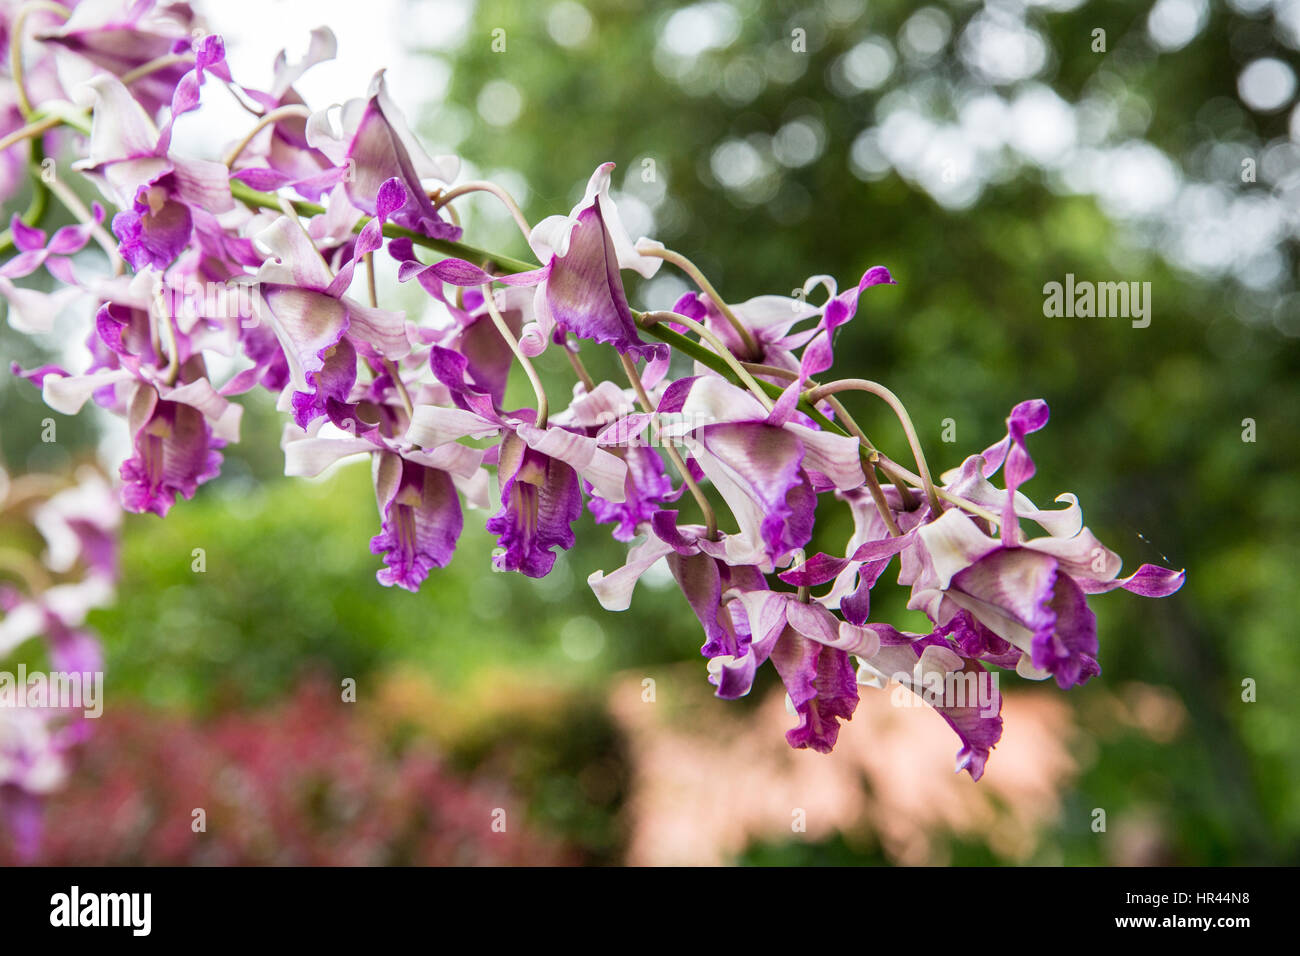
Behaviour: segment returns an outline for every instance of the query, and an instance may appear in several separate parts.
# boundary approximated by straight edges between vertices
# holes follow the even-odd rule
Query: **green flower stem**
[[[649,330],[652,325],[661,322],[673,322],[684,326],[699,335],[701,340],[712,346],[715,353],[721,357],[729,369],[733,380],[737,380],[750,391],[767,411],[771,411],[773,404],[770,394],[760,388],[758,383],[742,364],[729,350],[725,344],[702,323],[683,315],[667,311],[640,313],[634,316],[638,326]]]
[[[646,322],[638,315],[637,324],[642,331],[697,361],[741,387],[748,387],[751,381],[773,400],[780,397],[782,389],[768,381],[737,373],[727,359],[697,342],[654,320]],[[386,224],[382,233],[389,238],[409,238],[413,244],[447,255],[495,266],[508,272],[525,272],[539,268],[538,264],[490,252],[465,243],[430,238],[396,224]],[[932,485],[893,462],[886,459],[859,438],[860,455],[866,468],[880,467],[918,488],[926,488],[928,483],[936,496],[977,515],[990,516],[986,509]],[[282,210],[287,206],[300,216],[311,217],[324,214],[324,206],[304,201],[291,201],[277,195],[256,190],[237,180],[230,182],[232,197],[252,208]],[[797,407],[825,430],[848,437],[854,437],[819,411],[806,397],[801,397]],[[67,112],[50,115],[88,135],[91,127],[84,114]],[[44,184],[40,182],[40,209],[33,219],[24,216],[24,222],[38,221],[47,201]],[[359,234],[371,217],[363,217],[353,229]],[[42,119],[41,114],[35,114],[32,121]],[[4,251],[4,242],[0,238],[0,251]],[[34,195],[33,206],[38,202]]]
[[[876,396],[890,406],[900,422],[912,451],[934,515],[941,514],[941,507],[919,439],[906,408],[893,392],[879,383],[863,379],[845,379],[814,387],[805,393],[808,400],[815,403],[840,391],[862,391]]]
[[[229,169],[233,169],[235,163],[241,154],[263,129],[285,118],[296,117],[306,119],[310,118],[310,111],[304,106],[297,104],[291,104],[270,111],[263,116],[250,131],[226,156],[223,161],[225,166]]]
[[[49,204],[49,189],[42,177],[41,161],[45,158],[41,138],[38,136],[32,140],[31,155],[31,173],[32,195],[28,208],[19,218],[26,226],[37,227],[43,219]],[[12,229],[7,227],[0,235],[0,256],[7,253],[15,247]]]
[[[491,283],[487,283],[482,288],[484,303],[501,336],[506,342],[524,370],[535,392],[537,406],[535,422],[536,427],[543,429],[547,427],[549,412],[548,399],[542,382],[531,360],[525,355],[496,304]]]
[[[703,515],[706,526],[706,537],[710,540],[718,541],[718,533],[716,516],[706,496],[693,477],[681,454],[671,442],[659,442],[674,465],[695,500]],[[655,439],[659,440],[659,429],[655,407],[645,388],[636,368],[634,361],[625,354],[620,354],[620,359],[628,379],[633,388],[644,411],[651,416]]]
[[[383,233],[387,238],[408,238],[414,244],[431,250],[477,263],[486,262],[510,273],[529,271],[540,267],[536,264],[489,252],[464,243],[427,237],[415,231],[391,223],[384,226]],[[258,191],[237,180],[232,180],[230,184],[233,197],[247,205],[256,208],[281,210],[282,197],[275,194]],[[302,217],[311,217],[323,214],[326,210],[318,204],[302,201],[289,201],[289,205]],[[363,217],[354,228],[354,232],[359,233],[372,217]]]
[[[662,259],[679,268],[694,280],[699,288],[709,297],[740,338],[750,358],[757,358],[761,351],[751,331],[741,322],[704,274],[693,262],[681,254],[669,249],[645,248],[638,250],[641,254]]]
[[[37,12],[53,13],[65,20],[69,19],[72,11],[61,4],[45,0],[32,0],[20,7],[12,22],[9,34],[10,73],[14,84],[17,104],[23,117],[31,121],[36,115],[25,88],[23,50],[26,23],[29,16]]]
[[[588,394],[595,390],[596,384],[581,359],[570,346],[566,336],[566,340],[562,348],[575,375],[582,384]]]
[[[48,130],[62,124],[63,120],[56,116],[44,116],[36,119],[0,139],[0,152],[5,151],[13,145],[25,139],[36,137]]]

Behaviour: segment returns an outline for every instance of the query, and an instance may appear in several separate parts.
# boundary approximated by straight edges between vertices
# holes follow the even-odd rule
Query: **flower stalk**
[[[760,350],[752,332],[740,320],[700,269],[689,259],[680,253],[667,249],[651,247],[640,248],[641,254],[663,259],[686,273],[709,298],[741,339],[750,357],[757,357]]]

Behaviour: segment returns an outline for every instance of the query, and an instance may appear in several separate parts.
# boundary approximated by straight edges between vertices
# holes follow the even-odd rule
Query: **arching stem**
[[[531,228],[518,205],[509,192],[499,185],[486,181],[468,181],[449,190],[441,192],[431,201],[435,210],[463,195],[478,191],[491,193],[505,206],[526,240],[531,232]]]
[[[0,153],[23,140],[37,136],[63,123],[63,118],[56,116],[48,116],[34,121],[16,130],[0,139]]]
[[[570,348],[567,339],[562,348],[576,376],[589,395],[595,388],[595,382],[576,351]]]
[[[549,406],[544,387],[532,362],[523,352],[496,304],[492,290],[492,284],[488,283],[482,286],[484,301],[491,317],[498,330],[522,366],[534,390],[537,403],[536,427],[545,428],[549,414]]]
[[[941,487],[935,487],[935,492],[938,497],[953,504],[970,513],[983,518],[998,526],[1001,524],[1001,516],[967,499],[952,493]],[[878,467],[893,481],[898,483],[907,482],[917,487],[923,487],[924,483],[922,478],[877,451]]]
[[[766,411],[773,409],[773,401],[743,365],[717,336],[703,324],[691,318],[669,311],[657,311],[638,314],[637,323],[647,327],[663,322],[671,322],[680,324],[699,335],[702,340],[710,345],[719,357],[723,359],[738,378],[754,395]]]
[[[891,535],[900,536],[901,532],[888,505],[875,471],[874,460],[869,457],[876,454],[876,450],[862,429],[837,398],[828,395],[825,400],[832,408],[845,430],[853,437],[857,439],[864,450],[869,453],[863,469],[869,491]],[[798,377],[798,373],[780,367],[750,363],[743,363],[748,370],[756,374],[763,374],[792,381]],[[911,511],[916,507],[916,500],[910,489],[904,484],[896,484],[904,509]],[[808,385],[817,386],[811,380]]]
[[[383,234],[390,238],[409,238],[413,244],[436,251],[448,256],[453,256],[475,262],[485,261],[493,264],[505,272],[524,272],[537,269],[539,265],[511,257],[494,254],[470,245],[455,241],[430,238],[408,228],[389,223],[383,226]],[[230,184],[232,197],[250,207],[266,209],[281,209],[283,197],[256,190],[237,180],[232,180]],[[291,201],[287,201],[297,215],[309,218],[324,214],[325,209],[318,204],[297,200]],[[363,216],[355,225],[353,231],[359,233],[373,217]]]
[[[878,383],[863,379],[845,379],[815,387],[805,392],[806,399],[814,406],[825,397],[841,391],[862,391],[879,397],[889,405],[899,420],[913,453],[934,517],[938,518],[942,510],[918,436],[905,407],[892,391]]]
[[[24,74],[23,45],[27,19],[32,13],[43,12],[50,13],[67,20],[71,15],[71,10],[61,4],[47,0],[31,0],[21,6],[13,20],[9,34],[10,70],[15,89],[17,104],[24,119],[30,120],[36,115],[25,88]]]
[[[40,162],[43,157],[43,149],[40,139],[33,141],[31,156],[32,162],[31,169],[32,195],[28,208],[20,217],[22,222],[29,226],[37,226],[43,218],[48,207],[49,191],[41,176]],[[12,227],[7,227],[0,235],[0,253],[6,253],[15,245]]]
[[[401,376],[399,367],[395,361],[384,357],[383,364],[391,379],[409,419],[413,416],[413,404],[406,386]],[[376,279],[373,258],[373,253],[366,253],[363,257],[366,270],[368,296],[371,307],[378,308],[377,297]]]
[[[749,329],[741,322],[700,269],[690,260],[683,255],[672,250],[649,247],[637,248],[637,253],[663,259],[684,271],[712,301],[740,338],[744,344],[748,357],[757,358],[760,354],[759,346]]]
[[[681,476],[684,483],[691,493],[702,513],[705,521],[707,537],[711,540],[717,540],[717,522],[715,513],[707,498],[693,477],[688,467],[677,448],[669,442],[661,445]],[[638,398],[638,402],[646,413],[654,416],[655,408],[642,382],[632,359],[624,354],[620,354],[620,359],[628,379]],[[659,433],[657,421],[652,418],[652,425],[657,440]]]
[[[270,111],[263,116],[253,128],[227,155],[224,160],[224,165],[231,170],[241,154],[261,131],[267,127],[285,118],[296,117],[306,118],[310,116],[310,111],[304,106],[296,104],[290,104]]]

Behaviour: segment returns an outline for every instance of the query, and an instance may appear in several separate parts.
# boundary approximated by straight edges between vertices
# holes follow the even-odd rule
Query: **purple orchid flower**
[[[818,602],[804,603],[788,592],[752,592],[739,595],[749,614],[757,654],[767,650],[787,688],[791,706],[801,723],[786,734],[792,745],[830,752],[839,733],[836,718],[850,719],[858,699],[856,684],[881,687],[891,679],[917,694],[943,716],[963,741],[956,760],[956,771],[966,770],[975,781],[981,777],[990,751],[1001,737],[1001,698],[996,685],[975,659],[954,648],[939,635],[904,634],[885,624],[857,625],[837,618]],[[961,677],[960,690],[954,694],[950,675]],[[855,680],[849,660],[851,654],[859,662]]]
[[[545,270],[494,277],[464,260],[449,258],[427,265],[416,259],[410,238],[401,237],[389,241],[389,252],[399,264],[398,277],[402,283],[414,278],[450,315],[456,324],[441,334],[433,333],[428,341],[465,356],[467,362],[465,373],[467,382],[478,391],[487,393],[498,408],[503,400],[509,374],[516,361],[514,352],[500,333],[485,303],[481,286],[501,282],[505,287],[497,293],[500,314],[525,355],[535,356],[544,351],[546,342],[539,342],[532,328],[533,295],[526,287],[536,283]],[[444,282],[464,289],[460,301],[445,295]]]
[[[677,525],[677,511],[661,510],[651,518],[651,528],[646,540],[630,548],[625,566],[607,574],[599,570],[588,576],[588,583],[603,608],[616,612],[628,609],[637,580],[652,567],[665,561],[704,630],[705,642],[700,651],[709,661],[710,682],[717,687],[717,696],[730,700],[749,693],[757,667],[765,660],[771,647],[752,648],[750,623],[742,605],[734,601],[737,593],[764,590],[768,585],[755,564],[737,563],[735,557],[743,546],[722,533],[710,540],[703,525]],[[761,551],[751,556],[761,559]]]
[[[0,586],[0,611],[4,612],[0,620],[0,657],[7,657],[22,644],[36,637],[53,637],[60,647],[54,648],[61,662],[69,664],[69,670],[86,671],[99,670],[102,663],[98,646],[92,647],[86,643],[84,624],[90,611],[107,606],[114,597],[113,581],[109,576],[93,570],[82,579],[54,585],[33,596],[26,596],[7,586]],[[118,510],[109,502],[112,511]]]
[[[542,268],[504,276],[490,275],[474,264],[451,257],[428,266],[416,260],[409,243],[393,248],[403,265],[398,277],[404,281],[416,275],[428,292],[443,300],[438,284],[444,282],[463,287],[480,286],[493,281],[518,286],[536,286],[532,320],[522,331],[521,344],[529,357],[539,355],[551,341],[560,341],[567,332],[600,344],[611,344],[620,352],[666,364],[666,347],[642,342],[622,284],[620,269],[632,269],[648,279],[656,273],[663,260],[638,252],[628,236],[609,193],[611,162],[595,170],[583,198],[567,216],[551,216],[534,226],[528,238]],[[636,245],[643,247],[663,247],[658,242],[643,238]]]
[[[402,359],[411,349],[403,314],[361,305],[346,296],[356,260],[382,242],[381,219],[372,220],[357,240],[354,258],[334,276],[305,232],[287,217],[281,217],[256,237],[272,254],[258,272],[258,296],[254,303],[255,314],[275,330],[288,365],[292,411],[300,428],[323,415],[341,422],[356,415],[349,398],[356,379],[356,357]]]
[[[602,443],[622,457],[628,469],[624,485],[625,497],[622,502],[610,502],[595,492],[588,483],[585,489],[590,495],[588,506],[597,523],[611,523],[616,525],[612,533],[616,540],[631,541],[664,505],[677,500],[685,490],[685,483],[675,489],[658,452],[650,445],[643,443],[632,436],[631,441],[621,437],[613,443]],[[633,390],[620,388],[611,381],[602,381],[590,393],[578,385],[570,408],[552,417],[552,423],[578,428],[590,435],[598,435],[609,425],[634,413],[637,399]]]
[[[497,461],[501,509],[489,519],[487,529],[498,537],[502,552],[493,559],[497,570],[520,571],[530,577],[544,577],[554,565],[556,545],[565,551],[575,543],[571,525],[582,512],[581,479],[586,479],[601,496],[613,502],[623,501],[627,465],[599,446],[596,439],[552,424],[538,428],[531,408],[507,414],[498,413],[489,396],[473,388],[465,379],[467,363],[464,356],[436,346],[430,355],[435,374],[450,390],[459,408],[418,405],[414,410],[406,441],[427,450],[467,437],[502,436]]]
[[[389,586],[397,585],[414,592],[433,567],[447,567],[454,552],[463,524],[456,486],[448,472],[418,464],[391,454],[375,456],[377,496],[382,517],[382,531],[370,541],[370,553],[384,555],[385,569],[378,573],[379,583]]]
[[[218,214],[234,208],[226,168],[220,163],[178,157],[170,152],[172,125],[179,116],[197,107],[200,87],[206,71],[220,71],[225,48],[218,36],[207,36],[197,45],[195,67],[183,76],[173,95],[171,117],[160,133],[142,107],[120,81],[112,75],[98,75],[86,84],[95,98],[89,157],[73,166],[98,183],[106,198],[123,210],[113,219],[122,257],[137,271],[150,264],[161,269],[172,263],[189,244],[194,233],[195,210]]]
[[[346,164],[336,166],[326,154],[309,143],[306,116],[285,115],[276,120],[242,151],[234,177],[255,189],[270,192],[289,186],[309,200],[318,201],[323,194],[343,181],[350,168]],[[303,106],[303,100],[293,86],[312,66],[334,58],[337,52],[337,41],[331,29],[322,26],[313,30],[306,55],[300,61],[289,63],[286,50],[281,50],[275,61],[272,87],[266,92],[242,86],[244,93],[268,113],[286,106]],[[362,212],[349,202],[347,206],[359,217]]]
[[[862,629],[873,636],[878,648],[874,652],[857,654],[859,684],[882,688],[890,679],[918,695],[944,718],[960,738],[962,745],[956,757],[956,772],[966,771],[975,782],[982,777],[990,752],[1002,736],[1001,695],[997,683],[975,658],[952,646],[939,635],[924,636],[900,632],[885,624],[868,624]]]
[[[290,476],[314,477],[344,458],[361,454],[371,455],[381,531],[370,540],[370,553],[383,556],[385,567],[376,574],[380,583],[416,592],[432,568],[448,566],[464,524],[458,492],[474,507],[485,508],[489,505],[487,473],[481,468],[485,450],[450,441],[422,451],[407,442],[381,436],[375,429],[360,437],[335,430],[333,435],[324,432],[332,426],[319,418],[306,430],[289,424],[282,442],[286,458],[285,473]]]
[[[40,39],[53,45],[70,72],[90,66],[113,76],[123,76],[142,66],[171,54],[188,53],[208,37],[193,40],[201,25],[188,4],[142,0],[126,3],[121,0],[80,0],[66,21],[38,35]],[[135,98],[153,115],[172,102],[174,91],[190,68],[184,60],[149,71],[132,85]],[[215,71],[225,80],[230,78],[223,65]]]
[[[88,399],[127,415],[135,454],[121,465],[123,505],[127,510],[165,515],[179,495],[190,499],[199,485],[216,476],[222,459],[217,449],[238,438],[242,408],[219,395],[207,378],[204,360],[186,334],[175,332],[175,362],[165,363],[153,349],[149,297],[142,287],[153,285],[149,275],[141,274],[127,281],[122,302],[108,302],[98,310],[92,342],[96,357],[90,370],[77,376],[53,365],[21,374],[41,388],[46,405],[64,414],[77,414]]]
[[[830,752],[837,738],[840,719],[850,719],[858,701],[856,682],[848,654],[875,650],[877,644],[869,631],[838,620],[820,605],[800,602],[793,593],[770,591],[758,566],[731,563],[735,549],[724,534],[711,541],[702,526],[677,526],[675,511],[661,511],[652,519],[653,534],[630,550],[625,566],[611,573],[595,572],[587,580],[599,602],[609,611],[627,610],[636,581],[653,565],[665,560],[704,629],[706,640],[701,650],[718,697],[732,700],[750,693],[758,667],[770,659],[782,679],[799,724],[786,734],[791,746]]]
[[[589,509],[597,524],[615,524],[611,533],[616,541],[631,541],[665,504],[672,502],[681,496],[685,486],[675,489],[659,454],[649,446],[634,444],[626,447],[622,455],[628,469],[625,484],[625,501],[620,503],[611,502],[593,493],[588,502]]]
[[[89,240],[93,227],[103,222],[104,210],[96,201],[92,207],[93,222],[62,227],[46,243],[46,232],[26,225],[15,213],[11,220],[11,231],[18,254],[0,267],[0,293],[9,303],[8,322],[17,331],[27,333],[50,331],[58,313],[67,302],[78,297],[79,282],[73,270],[71,256],[83,249]],[[67,287],[50,293],[18,287],[11,280],[32,274],[42,266]]]
[[[382,72],[373,77],[366,99],[351,100],[341,108],[341,130],[333,125],[330,110],[317,111],[307,122],[305,132],[307,142],[344,170],[343,182],[349,199],[357,208],[370,215],[376,215],[380,190],[389,180],[397,179],[404,188],[404,202],[389,214],[395,223],[432,238],[458,240],[463,232],[434,208],[421,181],[430,179],[449,184],[459,173],[459,159],[454,156],[430,157],[412,134],[401,113],[389,97]]]
[[[552,548],[567,550],[576,542],[571,525],[582,513],[582,494],[578,473],[564,461],[534,449],[515,432],[503,437],[498,463],[502,508],[487,520],[487,531],[498,536],[499,546],[505,550],[494,559],[496,570],[514,570],[535,578],[544,577],[553,567],[556,555]]]
[[[765,567],[772,568],[809,542],[816,499],[814,484],[849,490],[864,483],[857,440],[824,432],[792,420],[788,407],[783,418],[779,407],[771,415],[752,395],[713,375],[678,380],[666,390],[658,408],[660,416],[675,416],[680,424],[668,429],[682,440],[705,475],[715,485],[738,522],[742,539],[760,544],[766,551]]]
[[[896,284],[886,267],[876,266],[865,272],[857,287],[838,293],[834,277],[819,275],[808,278],[799,297],[762,295],[728,307],[750,333],[757,350],[751,349],[709,296],[693,292],[685,293],[674,306],[673,311],[702,322],[736,355],[747,361],[803,373],[801,381],[830,367],[830,345],[837,329],[854,317],[860,295],[866,288],[881,284]],[[822,306],[812,305],[807,298],[822,286],[829,295]],[[794,353],[820,336],[820,340],[802,362]],[[806,320],[820,317],[820,323],[796,331],[793,327]],[[789,379],[775,376],[762,376],[784,387]],[[815,355],[818,359],[816,371],[802,368]],[[702,366],[697,366],[698,374],[717,374]]]
[[[939,627],[953,634],[964,647],[979,652],[983,659],[1002,664],[1018,650],[1017,670],[1023,676],[1041,680],[1052,675],[1063,689],[1080,684],[1099,673],[1096,619],[1084,596],[1120,588],[1148,597],[1164,597],[1180,589],[1186,573],[1144,564],[1126,578],[1119,577],[1122,560],[1084,527],[1077,497],[1067,494],[1057,497],[1067,505],[1058,511],[1040,511],[1017,488],[1035,472],[1024,437],[1047,423],[1047,404],[1035,401],[1018,404],[1008,419],[1008,436],[981,455],[968,458],[948,487],[956,494],[1002,513],[1000,540],[987,534],[974,517],[954,508],[918,528],[916,546],[906,557],[900,583],[912,587],[909,607],[924,610]],[[1024,540],[1019,519],[1028,518],[1048,532],[1048,536]],[[986,478],[1005,462],[1006,490],[995,489]]]
[[[123,508],[134,513],[151,512],[163,518],[174,504],[178,494],[187,499],[193,498],[198,486],[219,474],[222,457],[218,450],[227,442],[215,436],[211,426],[199,409],[184,402],[161,398],[157,389],[144,387],[137,390],[130,407],[129,422],[135,454],[120,466]],[[173,399],[179,389],[170,393]]]
[[[79,562],[85,566],[88,576],[98,575],[109,581],[117,579],[121,510],[117,507],[112,490],[96,470],[86,469],[78,473],[78,484],[58,492],[32,510],[32,522],[48,546],[42,561],[55,573],[65,573],[73,569]]]
[[[639,253],[628,236],[608,189],[613,163],[605,163],[593,173],[583,198],[567,216],[550,216],[535,225],[528,242],[547,272],[538,287],[535,308],[540,337],[544,342],[555,328],[598,343],[612,345],[621,353],[653,359],[665,348],[646,344],[640,339],[622,284],[620,269],[631,269],[648,279],[656,273],[663,260]],[[644,237],[638,245],[663,246]]]
[[[0,712],[0,818],[14,835],[20,859],[33,860],[39,851],[43,830],[42,799],[62,786],[68,775],[68,741],[58,726],[59,714],[55,711],[30,708],[2,708]]]
[[[755,668],[769,658],[786,688],[789,708],[799,719],[798,725],[787,732],[787,740],[794,749],[809,749],[829,754],[837,741],[841,720],[851,720],[859,699],[856,677],[848,656],[869,645],[870,633],[837,619],[819,604],[802,602],[789,592],[750,590],[739,593],[739,603],[745,608],[752,637],[748,653],[738,660],[719,660],[722,674],[733,674],[740,685],[752,680]]]
[[[847,545],[845,557],[837,558],[819,552],[801,564],[779,575],[785,583],[802,587],[816,587],[834,580],[831,591],[817,600],[828,608],[841,611],[847,621],[857,625],[865,624],[869,617],[871,591],[896,554],[905,554],[914,543],[915,531],[928,514],[928,510],[918,509],[910,512],[903,509],[899,492],[894,486],[885,486],[883,493],[901,533],[897,536],[892,536],[869,493],[863,488],[835,492],[836,496],[849,504],[853,517],[855,530]]]

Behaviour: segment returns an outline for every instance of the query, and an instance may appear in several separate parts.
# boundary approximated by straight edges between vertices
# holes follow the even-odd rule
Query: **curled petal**
[[[1098,585],[1094,582],[1080,581],[1083,590],[1087,593],[1098,593],[1111,590],[1118,587],[1145,597],[1163,597],[1171,595],[1180,589],[1186,578],[1185,570],[1176,571],[1149,564],[1142,564],[1134,574],[1126,578],[1109,581],[1104,585]]]
[[[612,611],[622,611],[628,609],[636,582],[649,568],[672,552],[672,547],[653,534],[629,550],[627,561],[624,566],[608,574],[598,570],[589,575],[587,582],[603,608]]]

